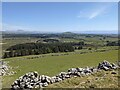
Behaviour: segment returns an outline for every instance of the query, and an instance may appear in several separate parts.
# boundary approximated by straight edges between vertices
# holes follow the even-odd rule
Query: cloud
[[[100,15],[101,15],[105,14],[106,8],[106,7],[98,9],[96,11],[92,12],[88,18],[91,19],[92,19]]]
[[[96,12],[92,13],[89,17],[89,19],[92,19],[98,16],[99,15],[101,14],[99,12]]]
[[[97,6],[93,8],[88,9],[90,8],[80,11],[79,15],[76,17],[81,18],[85,18],[92,19],[102,15],[107,14],[108,10],[111,5],[112,4],[106,4],[99,6],[97,8]]]

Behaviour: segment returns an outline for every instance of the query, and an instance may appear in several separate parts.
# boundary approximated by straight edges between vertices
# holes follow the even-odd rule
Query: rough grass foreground
[[[91,75],[82,77],[73,77],[69,79],[67,79],[61,82],[52,84],[47,87],[48,88],[118,88],[118,78],[120,78],[120,75],[118,74],[118,70],[108,71],[102,71],[104,70],[100,71]],[[112,74],[112,72],[116,72],[116,74]]]

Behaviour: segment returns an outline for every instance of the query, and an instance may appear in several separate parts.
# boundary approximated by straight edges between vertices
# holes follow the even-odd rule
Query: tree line
[[[64,43],[58,42],[56,43],[31,43],[17,44],[6,49],[4,54],[3,57],[4,58],[15,57],[19,56],[34,55],[44,54],[51,53],[66,52],[73,52],[76,48],[75,49],[76,45],[78,48],[76,49],[82,49],[82,47],[84,44],[84,42],[75,43],[71,42],[73,43],[68,42],[70,43]]]
[[[107,46],[120,46],[120,40],[116,41],[107,41],[106,47]]]
[[[15,57],[20,56],[33,55],[44,54],[51,53],[66,52],[70,52],[74,51],[74,48],[72,43],[26,43],[24,44],[19,44],[12,46],[7,49],[6,50],[4,54],[3,58]]]

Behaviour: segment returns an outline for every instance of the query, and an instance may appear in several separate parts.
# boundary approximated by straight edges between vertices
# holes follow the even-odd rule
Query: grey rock
[[[105,60],[101,63],[99,63],[98,68],[99,69],[108,70],[113,69],[117,69],[118,68],[117,65],[113,64],[115,63],[110,64],[108,61]]]
[[[38,82],[39,78],[35,78],[34,81],[34,82]]]
[[[38,77],[39,76],[38,72],[35,71],[33,72],[35,77]]]
[[[67,71],[72,73],[70,74],[73,74],[78,71],[77,70],[76,68],[72,68]]]
[[[47,76],[45,76],[45,79],[48,84],[52,83],[51,82],[51,77]]]
[[[39,83],[39,87],[42,88],[43,87],[43,83]]]
[[[66,72],[62,72],[57,76],[65,76],[67,73]]]
[[[105,66],[103,66],[103,69],[107,71],[108,69],[109,71],[109,68]]]
[[[40,85],[37,85],[33,88],[40,88]]]
[[[44,84],[43,82],[43,87],[47,87],[48,85],[48,83],[46,81]]]
[[[35,88],[33,86],[29,85],[28,86],[29,89]]]
[[[82,73],[78,72],[75,74],[80,77],[82,75],[80,74]]]
[[[83,70],[83,68],[76,68],[76,69],[78,72],[82,72]]]
[[[112,71],[111,74],[118,74],[114,71]]]
[[[18,85],[14,85],[11,87],[17,90],[19,87]]]
[[[15,79],[14,84],[17,85],[18,83],[17,79],[16,81]]]
[[[91,73],[92,72],[89,67],[87,67],[83,69],[84,73]]]
[[[68,74],[64,77],[66,78],[70,78],[70,75]]]
[[[54,77],[51,77],[51,83],[55,83],[56,76],[52,76]]]
[[[116,64],[112,63],[112,69],[117,69],[118,67]]]
[[[80,76],[85,76],[85,73],[83,72],[79,73],[82,75]]]
[[[97,68],[93,68],[93,72],[97,72],[99,70]]]
[[[41,77],[41,82],[44,83],[45,81],[45,76],[43,74]]]
[[[56,82],[62,81],[62,79],[58,77],[56,77],[55,79],[55,83]]]

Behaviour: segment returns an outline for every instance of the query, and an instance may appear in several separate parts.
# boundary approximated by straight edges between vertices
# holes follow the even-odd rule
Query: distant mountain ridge
[[[11,31],[3,30],[5,31],[0,31],[4,34],[33,34],[46,33],[48,34],[51,33],[49,34],[53,33],[51,34],[57,33],[66,34],[64,35],[69,35],[82,34],[117,34],[119,33],[115,31],[117,30],[109,31],[101,31],[103,30],[99,31],[73,31],[69,32],[71,31],[63,32],[49,32],[35,31],[31,31],[19,30],[15,30]]]

